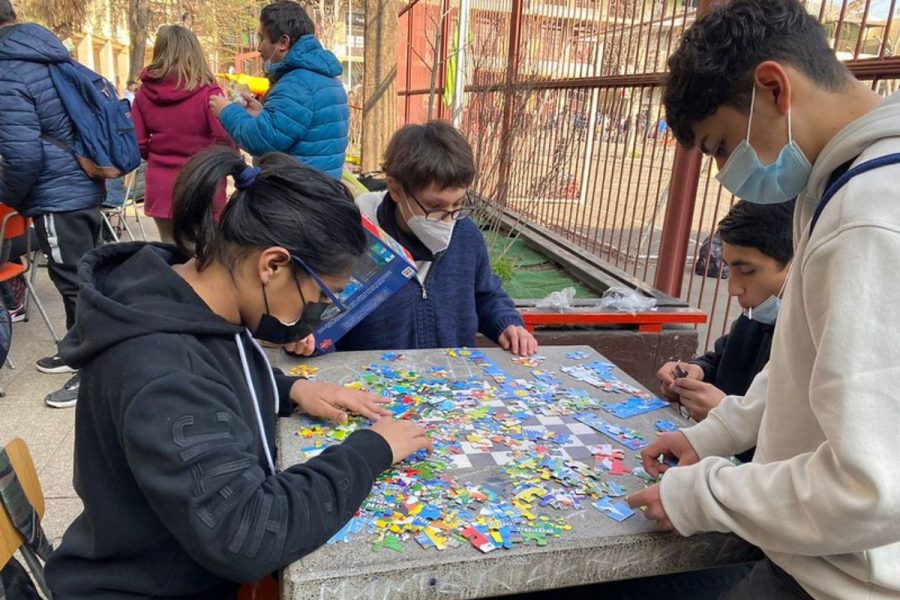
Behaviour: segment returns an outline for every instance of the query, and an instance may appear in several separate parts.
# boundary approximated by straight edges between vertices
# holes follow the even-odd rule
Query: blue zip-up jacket
[[[71,153],[44,139],[42,135],[58,140],[71,147],[74,143],[73,127],[51,79],[48,64],[69,61],[69,56],[65,48],[51,32],[36,24],[15,24],[0,28],[0,201],[27,216],[75,211],[99,205],[105,196],[105,187],[102,181],[91,180],[80,167]]]
[[[336,347],[339,351],[364,350],[393,350],[473,346],[478,332],[495,342],[507,327],[524,323],[512,300],[503,289],[500,279],[493,273],[483,235],[477,225],[468,218],[456,222],[448,248],[433,261],[422,285],[415,277],[369,315],[337,342]],[[384,215],[392,215],[394,211],[379,211],[378,224],[389,233],[395,228],[384,222]],[[362,207],[363,214],[371,218],[369,212]],[[386,197],[383,202],[393,202]]]
[[[301,37],[291,48],[283,60],[272,67],[271,77],[273,85],[267,95],[261,115],[255,118],[234,102],[222,110],[220,119],[225,129],[237,144],[254,156],[276,151],[293,155],[300,161],[340,180],[348,141],[349,109],[346,93],[338,77],[342,71],[340,63],[333,53],[324,49],[314,35],[310,34]]]

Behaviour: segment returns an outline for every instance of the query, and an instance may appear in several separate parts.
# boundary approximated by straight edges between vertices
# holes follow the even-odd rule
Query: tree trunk
[[[397,75],[397,46],[398,8],[395,0],[365,0],[366,25],[365,30],[365,52],[363,92],[362,170],[366,172],[380,169],[384,149],[397,126],[397,113],[398,101],[396,81]]]
[[[128,19],[130,46],[130,58],[128,79],[137,81],[143,69],[150,14],[149,0],[130,0],[128,7]]]

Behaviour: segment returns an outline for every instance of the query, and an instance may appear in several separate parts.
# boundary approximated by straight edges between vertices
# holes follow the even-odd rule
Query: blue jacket
[[[74,211],[99,205],[106,193],[103,182],[90,179],[79,166],[72,154],[41,137],[48,136],[71,146],[74,142],[73,127],[50,78],[48,64],[69,61],[69,56],[65,48],[51,32],[36,24],[19,24],[0,28],[0,201],[27,216]]]
[[[221,112],[220,119],[227,132],[238,145],[254,156],[276,151],[291,154],[304,163],[340,180],[348,141],[349,109],[346,93],[338,77],[342,71],[341,65],[333,53],[324,49],[314,35],[310,34],[302,37],[294,44],[282,62],[273,65],[271,75],[274,84],[268,93],[261,114],[255,118],[237,104],[232,103]]]
[[[469,219],[462,219],[456,223],[448,249],[436,258],[426,276],[423,287],[415,277],[337,342],[336,347],[339,351],[364,350],[394,350],[473,346],[479,331],[495,343],[506,327],[524,324],[512,300],[503,289],[499,278],[493,273],[483,235],[477,225]],[[391,229],[379,219],[379,223],[387,232]]]

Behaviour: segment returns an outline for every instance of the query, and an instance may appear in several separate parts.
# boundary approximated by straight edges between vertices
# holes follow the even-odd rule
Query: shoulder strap
[[[5,448],[0,447],[0,510],[5,510],[9,516],[15,528],[22,536],[27,544],[41,559],[46,560],[52,550],[52,546],[46,537],[40,522],[40,518],[32,505],[29,501],[13,467]]]
[[[811,236],[816,225],[821,215],[825,208],[831,200],[842,188],[848,181],[857,175],[889,165],[900,164],[900,153],[893,153],[878,157],[862,163],[850,169],[828,186],[815,210],[810,226],[809,235]]]

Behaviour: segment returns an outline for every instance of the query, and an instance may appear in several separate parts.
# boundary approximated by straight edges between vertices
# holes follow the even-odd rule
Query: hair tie
[[[261,171],[259,167],[248,166],[238,175],[234,178],[236,188],[241,191],[253,188]]]

